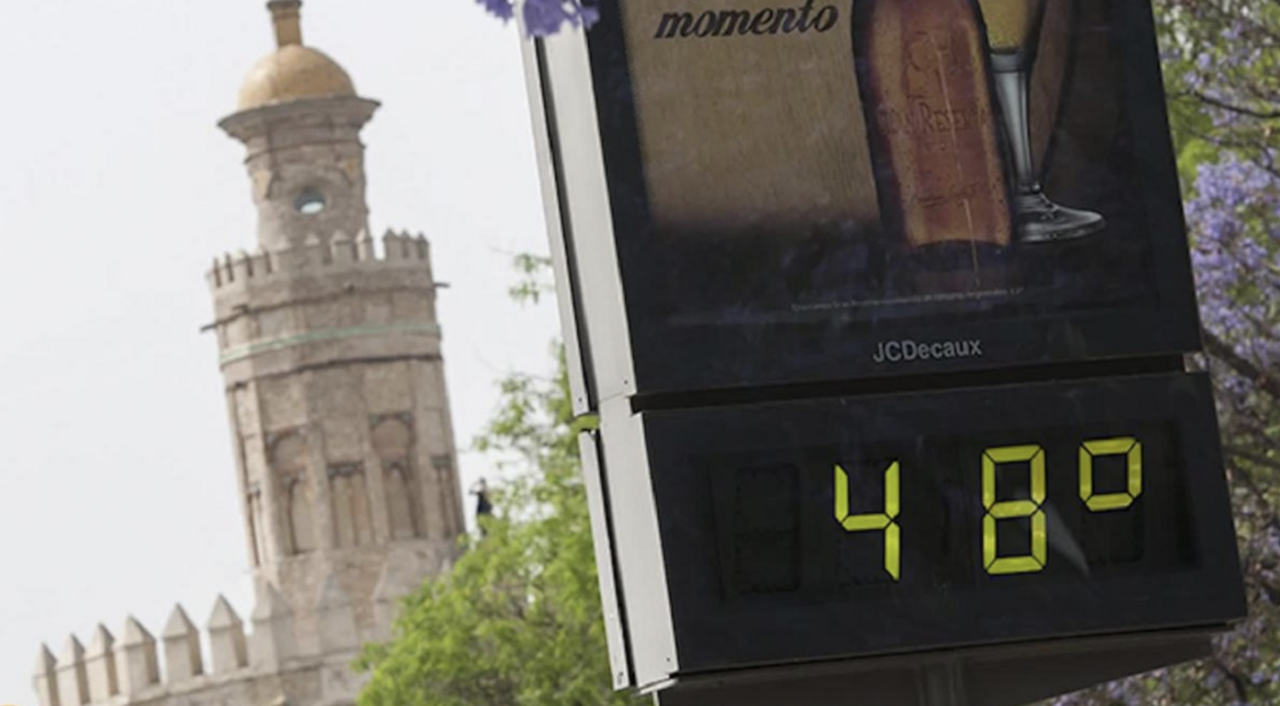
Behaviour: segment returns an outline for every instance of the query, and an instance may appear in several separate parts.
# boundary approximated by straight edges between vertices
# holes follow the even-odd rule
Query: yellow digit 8
[[[835,519],[848,532],[884,530],[884,568],[895,581],[899,581],[901,545],[899,525],[894,521],[899,513],[900,486],[899,481],[899,463],[895,461],[885,470],[884,489],[884,512],[867,514],[853,515],[849,514],[849,493],[847,472],[839,465],[835,465]]]
[[[1047,555],[1047,538],[1045,512],[1040,508],[1045,499],[1045,456],[1040,445],[1023,445],[985,449],[982,460],[983,504],[986,511],[983,523],[983,563],[988,574],[1008,574],[1038,572],[1044,568]],[[1016,500],[996,501],[996,468],[999,463],[1030,462],[1030,500]],[[997,536],[997,520],[1031,517],[1031,555],[998,557]]]
[[[1129,507],[1140,494],[1142,489],[1142,444],[1134,437],[1117,437],[1108,439],[1087,441],[1082,443],[1079,453],[1079,488],[1080,496],[1090,510],[1096,512],[1123,509]],[[1093,461],[1096,456],[1126,455],[1127,491],[1112,493],[1095,493],[1093,485],[1094,475]]]

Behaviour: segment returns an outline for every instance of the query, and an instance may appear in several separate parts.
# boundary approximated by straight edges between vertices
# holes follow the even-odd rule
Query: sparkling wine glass
[[[1043,193],[1034,169],[1031,152],[1028,95],[1028,80],[1035,57],[1037,40],[1046,0],[978,0],[986,28],[997,94],[1008,137],[1016,182],[1014,205],[1019,241],[1026,243],[1052,242],[1082,237],[1101,230],[1106,226],[1103,217],[1093,212],[1068,208],[1054,203]]]

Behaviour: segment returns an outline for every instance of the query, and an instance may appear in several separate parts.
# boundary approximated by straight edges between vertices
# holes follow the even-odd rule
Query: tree
[[[612,690],[588,512],[577,451],[577,434],[593,420],[573,417],[563,351],[557,347],[558,369],[552,378],[517,373],[500,381],[503,403],[476,447],[499,457],[518,474],[494,494],[495,515],[478,519],[484,536],[469,540],[465,552],[448,575],[428,582],[405,600],[390,644],[367,646],[356,667],[373,675],[358,699],[361,706],[624,706],[635,699]],[[522,255],[516,263],[528,279],[513,289],[513,297],[536,300],[547,286],[536,279],[546,271],[546,260]]]

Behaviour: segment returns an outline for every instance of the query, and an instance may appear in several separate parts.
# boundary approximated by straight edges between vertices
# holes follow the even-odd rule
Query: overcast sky
[[[157,635],[176,601],[203,627],[217,594],[224,593],[247,620],[252,596],[215,340],[198,330],[213,317],[203,274],[215,254],[256,247],[255,219],[241,145],[218,130],[216,121],[234,110],[238,88],[250,66],[275,46],[263,0],[220,0],[216,2],[43,0],[0,6],[0,86],[7,93],[0,119],[4,143],[0,183],[0,653],[0,703],[34,704],[30,678],[41,641],[60,655],[70,632],[87,642],[99,621],[117,635],[131,613]],[[360,94],[384,103],[365,133],[372,228],[423,231],[431,241],[436,277],[450,284],[439,301],[447,377],[465,487],[486,471],[486,458],[465,451],[497,405],[495,380],[507,371],[549,371],[549,345],[559,335],[553,304],[524,308],[508,300],[512,254],[547,250],[516,29],[488,17],[470,0],[306,0],[303,11],[304,40],[338,60],[351,73]]]

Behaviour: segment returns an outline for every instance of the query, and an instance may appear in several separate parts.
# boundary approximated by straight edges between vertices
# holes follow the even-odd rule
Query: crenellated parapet
[[[225,598],[219,595],[201,631],[181,605],[175,606],[158,638],[131,615],[124,623],[118,638],[100,623],[86,647],[75,635],[70,636],[57,658],[45,645],[40,648],[33,680],[39,706],[119,706],[144,703],[155,706],[201,703],[240,703],[246,694],[276,693],[292,703],[352,704],[362,680],[350,672],[350,662],[363,643],[385,638],[390,627],[380,625],[369,635],[357,630],[352,604],[337,580],[327,581],[310,609],[317,616],[319,640],[300,639],[293,608],[272,584],[262,583],[246,631],[246,624]]]
[[[304,245],[280,250],[260,249],[254,253],[242,251],[216,258],[206,277],[216,296],[226,289],[240,288],[310,275],[322,275],[336,272],[367,271],[383,272],[409,269],[430,272],[430,246],[424,234],[412,235],[407,232],[398,233],[388,230],[381,239],[381,248],[377,247],[374,238],[365,230],[353,238],[339,232],[324,240],[314,234],[308,236]]]
[[[431,269],[429,244],[424,236],[388,231],[377,244],[365,231],[354,240],[339,232],[325,241],[312,234],[302,246],[223,256],[206,275],[214,296],[215,322],[208,327],[216,332],[225,373],[232,384],[260,375],[348,360],[391,355],[420,358],[439,355],[439,332],[435,311],[436,286]]]

